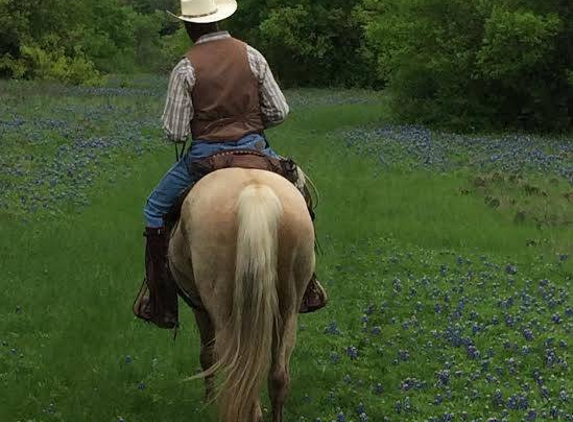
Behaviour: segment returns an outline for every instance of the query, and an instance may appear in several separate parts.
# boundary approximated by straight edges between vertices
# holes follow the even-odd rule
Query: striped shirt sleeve
[[[164,130],[169,140],[176,142],[181,142],[186,140],[190,132],[190,124],[194,114],[193,103],[192,105],[191,94],[195,81],[195,72],[189,60],[185,57],[176,65],[171,74],[169,84],[164,112],[162,118]]]
[[[248,58],[251,69],[259,81],[260,99],[261,110],[263,118],[263,122],[266,128],[275,126],[283,122],[286,118],[289,112],[289,107],[283,94],[274,77],[264,56],[257,50],[248,45]]]

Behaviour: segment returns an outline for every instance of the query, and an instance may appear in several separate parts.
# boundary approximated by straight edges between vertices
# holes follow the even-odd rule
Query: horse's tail
[[[253,410],[267,375],[271,361],[273,337],[277,332],[280,321],[277,287],[278,235],[278,227],[283,210],[281,202],[274,191],[266,185],[252,184],[244,188],[238,197],[237,212],[238,230],[233,302],[230,319],[215,343],[216,350],[219,357],[218,365],[226,378],[221,387],[220,393],[222,414],[222,419],[227,422],[241,422],[253,417]]]

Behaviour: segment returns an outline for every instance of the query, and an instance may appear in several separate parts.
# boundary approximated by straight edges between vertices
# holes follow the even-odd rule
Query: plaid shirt
[[[162,117],[164,130],[171,141],[177,142],[186,140],[190,132],[190,123],[194,115],[191,93],[195,83],[195,71],[189,59],[185,57],[176,65],[171,74],[164,112]],[[259,82],[260,104],[263,122],[266,128],[278,125],[285,120],[289,112],[289,108],[285,98],[274,78],[266,60],[260,52],[250,46],[247,46],[248,59],[251,70]],[[231,37],[227,30],[214,33],[205,35],[197,39],[197,44]]]

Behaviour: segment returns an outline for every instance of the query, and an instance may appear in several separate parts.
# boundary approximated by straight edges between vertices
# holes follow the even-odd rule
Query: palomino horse
[[[292,184],[279,175],[262,170],[227,168],[209,174],[199,181],[184,201],[179,222],[174,231],[169,250],[170,268],[180,288],[192,296],[199,297],[205,310],[194,310],[201,337],[201,363],[208,399],[218,396],[221,419],[226,422],[258,422],[263,420],[259,396],[266,378],[272,406],[272,422],[281,422],[289,385],[289,360],[295,344],[298,310],[315,266],[313,225],[302,195]],[[223,380],[219,388],[215,387],[214,374],[220,374]]]

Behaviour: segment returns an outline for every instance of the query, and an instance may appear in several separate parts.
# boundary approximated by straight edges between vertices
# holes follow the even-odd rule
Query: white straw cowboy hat
[[[227,18],[233,14],[234,14],[237,9],[237,4],[236,0],[181,0],[181,16],[178,16],[168,11],[168,13],[180,20],[196,23],[208,23],[217,22]]]

